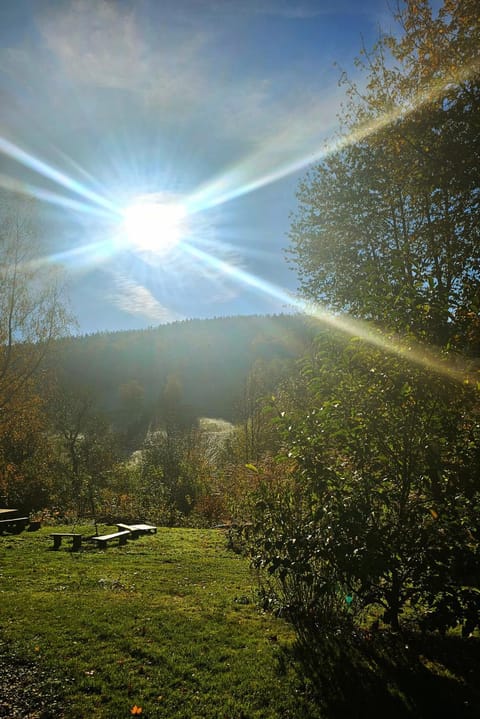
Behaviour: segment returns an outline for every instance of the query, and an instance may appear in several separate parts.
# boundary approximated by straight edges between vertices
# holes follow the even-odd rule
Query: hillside
[[[237,403],[243,392],[246,378],[255,362],[262,362],[271,378],[285,374],[311,341],[313,331],[304,317],[297,315],[274,316],[243,316],[202,320],[188,320],[145,330],[103,333],[65,339],[57,343],[55,350],[55,361],[65,387],[78,392],[88,391],[92,393],[100,409],[121,424],[123,415],[141,414],[150,418],[154,417],[168,384],[175,383],[176,399],[194,417],[209,416],[234,421],[237,414]]]

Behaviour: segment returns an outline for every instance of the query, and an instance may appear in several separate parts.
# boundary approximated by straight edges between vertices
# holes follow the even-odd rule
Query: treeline
[[[161,410],[162,396],[169,382],[175,381],[183,404],[194,417],[214,417],[236,422],[247,377],[254,363],[259,360],[272,365],[274,375],[290,365],[304,353],[315,332],[313,325],[300,315],[280,315],[276,316],[243,316],[202,320],[188,320],[145,330],[105,333],[66,338],[55,343],[49,363],[66,391],[91,391],[99,409],[120,429],[127,429],[133,414],[141,413],[147,426],[156,426],[162,423]]]
[[[0,492],[2,504],[19,507],[24,513],[55,509],[62,516],[146,516],[164,523],[208,523],[225,519],[236,511],[226,508],[225,496],[236,497],[240,489],[219,490],[220,476],[228,463],[256,461],[269,444],[266,420],[260,409],[260,399],[273,393],[279,383],[292,374],[299,357],[305,352],[316,331],[314,323],[299,315],[259,316],[186,321],[147,330],[99,334],[12,345],[10,375],[15,379],[17,364],[41,352],[40,370],[33,373],[6,404],[0,437]]]

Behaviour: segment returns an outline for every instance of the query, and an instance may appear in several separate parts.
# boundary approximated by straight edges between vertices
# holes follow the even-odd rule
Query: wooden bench
[[[127,538],[132,536],[131,530],[124,530],[120,531],[106,535],[96,536],[91,536],[90,540],[107,549],[108,542],[113,540],[118,539],[118,544],[122,545],[126,544]]]
[[[119,523],[116,525],[119,531],[123,530],[127,530],[131,532],[133,538],[137,538],[143,534],[155,534],[157,531],[157,527],[153,525],[144,524],[142,523],[130,525]]]
[[[23,531],[29,523],[29,517],[19,517],[15,518],[4,519],[0,520],[0,534],[3,534],[5,532],[13,533],[17,534]]]
[[[79,551],[81,547],[83,535],[76,533],[53,533],[49,535],[54,540],[53,549],[57,551],[60,547],[63,539],[72,539],[72,551]]]

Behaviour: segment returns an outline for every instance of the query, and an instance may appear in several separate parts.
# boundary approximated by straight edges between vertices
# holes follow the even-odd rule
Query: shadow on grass
[[[11,646],[7,649],[0,640],[0,716],[9,719],[16,717],[29,717],[39,719],[57,719],[63,715],[62,710],[64,695],[64,688],[63,683],[68,679],[52,677],[48,671],[40,666],[33,660],[26,659],[12,650]]]
[[[324,710],[326,719],[386,718],[393,719],[408,717],[419,719],[450,717],[461,719],[480,717],[480,640],[475,638],[423,636],[412,633],[393,634],[384,632],[371,633],[367,632],[343,641],[337,638],[315,645],[311,640],[297,644],[283,656],[284,660],[293,659],[303,683],[304,691],[317,701]]]

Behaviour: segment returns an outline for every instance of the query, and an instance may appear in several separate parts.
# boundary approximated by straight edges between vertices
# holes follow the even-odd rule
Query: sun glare
[[[186,209],[180,204],[175,202],[167,202],[147,200],[140,200],[130,205],[123,211],[123,226],[128,243],[141,250],[156,253],[163,253],[169,251],[179,242],[185,230]]]

